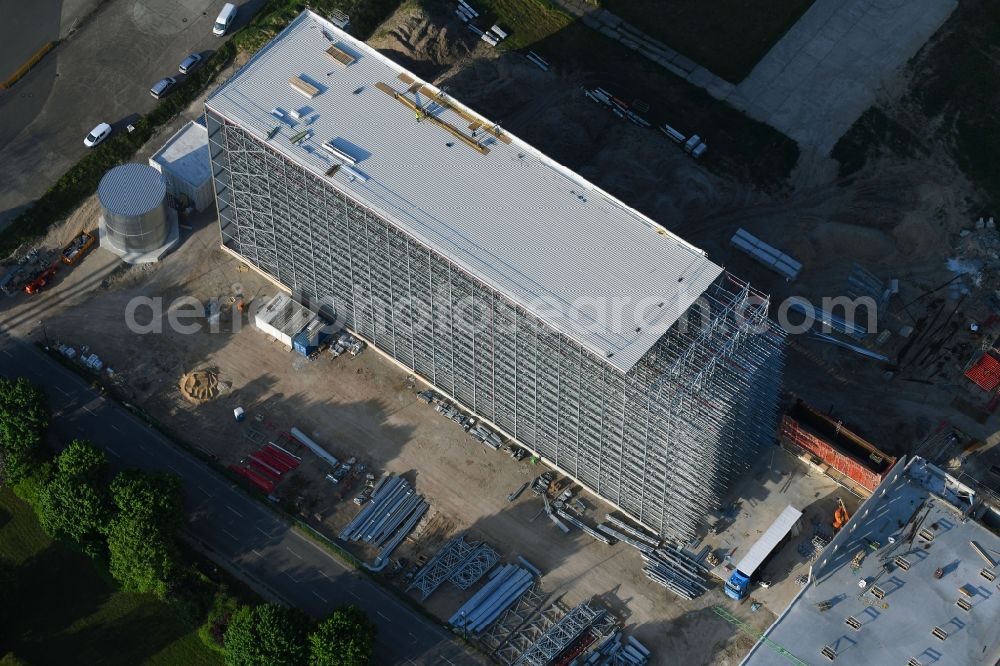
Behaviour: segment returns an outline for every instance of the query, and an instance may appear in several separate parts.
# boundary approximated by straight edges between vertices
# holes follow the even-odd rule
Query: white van
[[[226,3],[219,14],[213,28],[213,34],[220,36],[224,36],[237,14],[237,7],[232,3]]]

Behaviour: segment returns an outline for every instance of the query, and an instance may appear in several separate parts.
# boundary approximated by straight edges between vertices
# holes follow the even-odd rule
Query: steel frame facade
[[[332,317],[614,505],[663,536],[688,541],[708,511],[718,506],[729,482],[746,468],[761,445],[774,441],[784,345],[783,333],[767,319],[768,298],[725,273],[689,312],[691,316],[674,325],[629,372],[624,374],[404,232],[401,228],[343,193],[328,179],[287,158],[235,124],[205,110],[223,245],[298,294],[305,303]]]

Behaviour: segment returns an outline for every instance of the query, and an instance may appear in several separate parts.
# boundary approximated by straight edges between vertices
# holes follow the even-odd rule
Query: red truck
[[[25,284],[24,291],[30,295],[36,294],[44,288],[48,282],[56,273],[58,266],[58,262],[54,262],[41,272],[30,281]]]

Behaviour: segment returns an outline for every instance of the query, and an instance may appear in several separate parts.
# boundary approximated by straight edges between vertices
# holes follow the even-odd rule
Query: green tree
[[[110,572],[126,591],[151,592],[164,599],[180,570],[175,538],[182,516],[182,491],[178,477],[168,474],[127,471],[118,474],[111,485],[111,498],[116,511],[107,528],[107,543],[110,556]]]
[[[309,636],[311,666],[366,666],[372,663],[375,636],[377,628],[361,608],[353,605],[336,608],[331,615],[321,622]]]
[[[42,527],[51,537],[71,542],[93,557],[101,556],[105,551],[103,532],[109,524],[112,514],[107,482],[107,459],[105,453],[89,442],[75,440],[56,457],[55,472],[52,478],[39,494],[39,517]]]
[[[278,604],[265,604],[252,607],[242,606],[231,615],[224,639],[225,661],[230,666],[304,666],[308,660],[308,646],[307,635],[311,625],[311,620],[301,612]]]
[[[27,476],[33,468],[47,457],[43,444],[43,437],[49,422],[49,411],[45,394],[24,377],[13,380],[0,377],[0,455],[7,479],[13,483]]]

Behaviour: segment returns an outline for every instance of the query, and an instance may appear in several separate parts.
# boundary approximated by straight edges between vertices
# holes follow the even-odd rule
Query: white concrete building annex
[[[636,520],[668,537],[686,541],[762,445],[773,441],[783,360],[783,333],[767,319],[768,298],[708,260],[707,255],[308,10],[207,98],[206,117],[223,246],[330,316]]]

